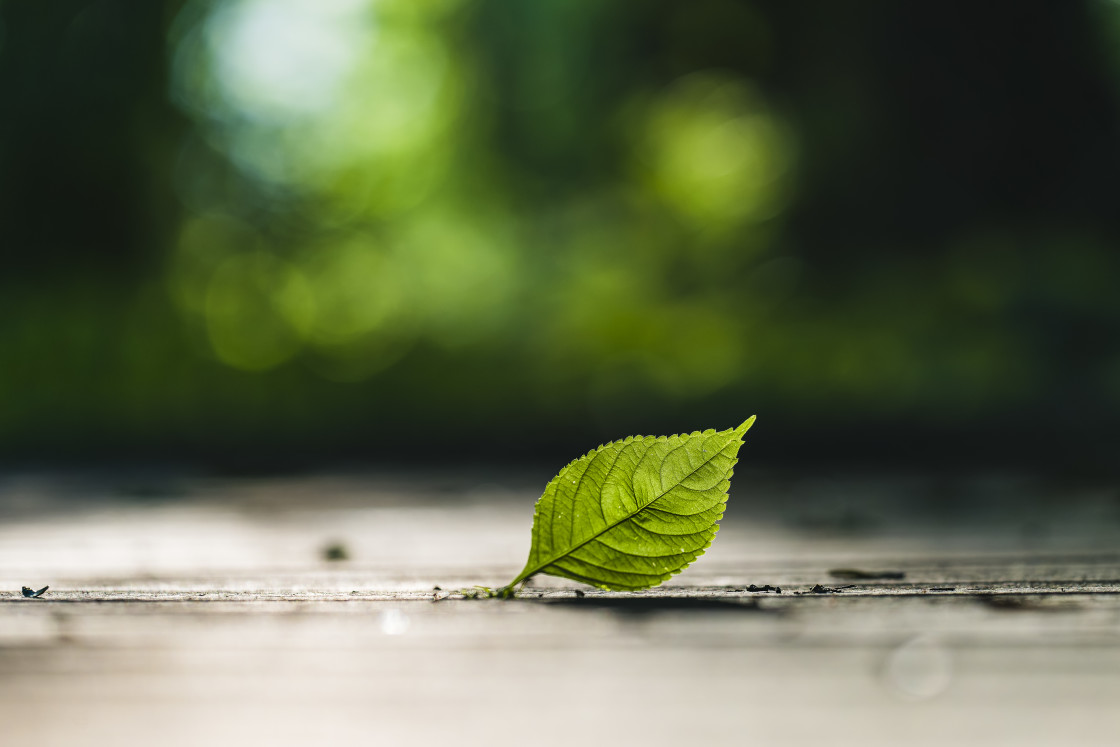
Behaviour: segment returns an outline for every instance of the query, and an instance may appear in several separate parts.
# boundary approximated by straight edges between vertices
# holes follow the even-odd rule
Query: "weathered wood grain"
[[[612,594],[540,577],[514,602],[458,599],[456,589],[507,582],[524,561],[536,487],[513,479],[495,486],[490,477],[337,477],[209,482],[182,480],[160,490],[122,491],[107,477],[67,480],[31,476],[0,480],[0,669],[0,745],[452,744],[1115,744],[1120,717],[1120,513],[1109,490],[1064,488],[1014,483],[956,483],[980,498],[955,510],[913,500],[923,481],[760,481],[769,495],[733,495],[725,525],[707,557],[663,587],[638,594]],[[323,549],[342,543],[351,560],[329,563]],[[43,599],[23,599],[23,585],[52,587]]]

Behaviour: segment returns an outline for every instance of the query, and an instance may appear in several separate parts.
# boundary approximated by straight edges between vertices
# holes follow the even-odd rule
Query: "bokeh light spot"
[[[215,355],[226,364],[239,369],[257,371],[272,368],[294,356],[301,348],[314,319],[314,299],[302,274],[289,264],[265,252],[257,252],[229,258],[216,270],[209,284],[205,311],[209,338]]]
[[[228,0],[207,19],[205,30],[206,41],[214,62],[215,77],[231,113],[266,122],[281,122],[326,110],[333,105],[346,76],[357,60],[359,49],[371,42],[372,30],[368,22],[367,0]]]
[[[312,253],[305,266],[316,304],[316,314],[310,333],[315,342],[330,345],[342,344],[373,332],[400,312],[404,300],[399,272],[393,261],[368,240],[355,239],[350,242],[325,246]]]
[[[723,228],[773,217],[784,204],[788,189],[787,178],[792,156],[791,137],[786,127],[770,112],[758,93],[743,81],[719,73],[707,72],[683,77],[653,101],[645,117],[643,147],[639,155],[649,188],[684,220],[702,228]]]

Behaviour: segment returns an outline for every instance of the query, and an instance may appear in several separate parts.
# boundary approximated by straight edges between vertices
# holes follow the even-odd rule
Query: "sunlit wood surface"
[[[457,590],[509,581],[523,564],[538,481],[497,472],[222,480],[146,475],[7,475],[0,487],[0,745],[536,745],[603,744],[1116,745],[1120,722],[1120,499],[1113,486],[1051,483],[1003,475],[963,478],[774,476],[737,473],[725,525],[707,556],[663,588],[640,594],[610,594],[541,578],[516,601],[460,600]],[[24,599],[18,589],[50,584],[43,599]],[[327,560],[331,545],[343,549],[348,560]]]

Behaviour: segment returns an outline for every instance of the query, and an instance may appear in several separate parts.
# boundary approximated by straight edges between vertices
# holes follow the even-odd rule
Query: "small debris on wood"
[[[433,591],[442,591],[441,587],[439,585],[435,585],[434,587],[433,585]]]
[[[49,589],[48,585],[36,591],[26,586],[23,586],[21,591],[23,596],[27,598],[39,598]]]
[[[575,590],[575,596],[578,598],[583,598],[586,596],[584,592],[580,590]]]
[[[341,542],[335,542],[326,546],[323,550],[323,559],[331,562],[348,560],[350,557],[347,547]]]
[[[848,589],[854,588],[855,585],[850,584],[833,587],[827,587],[820,584],[815,584],[811,589],[805,592],[794,592],[797,594],[825,594],[836,593]]]
[[[905,573],[901,571],[866,571],[858,569],[845,568],[831,569],[828,573],[833,578],[845,580],[900,580],[905,578]]]
[[[499,597],[503,591],[500,589],[496,591],[488,587],[479,585],[476,585],[470,588],[460,590],[458,593],[462,599],[491,599]]]
[[[767,584],[762,586],[759,586],[752,584],[747,587],[747,591],[752,592],[774,592],[778,594],[782,594],[782,590],[780,587]]]

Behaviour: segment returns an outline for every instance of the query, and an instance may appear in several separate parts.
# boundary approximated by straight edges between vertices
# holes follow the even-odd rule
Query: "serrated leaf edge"
[[[651,436],[635,435],[603,444],[572,460],[562,467],[546,485],[541,498],[558,482],[565,471],[579,461],[591,457],[606,448],[618,445],[625,445],[637,440],[646,441],[667,442],[670,438],[708,436],[720,432],[713,428],[668,436]],[[703,547],[696,550],[693,558],[679,568],[659,576],[650,576],[659,580],[646,586],[639,586],[622,588],[617,584],[610,586],[589,580],[571,579],[598,588],[609,590],[637,591],[654,587],[685,570],[698,560],[711,545],[720,528],[719,524],[725,514],[730,487],[720,503],[723,508],[713,522],[714,530],[712,536]],[[524,570],[509,584],[503,587],[503,591],[509,591],[517,584],[538,573],[577,549],[583,545],[570,549],[564,556],[554,558],[527,575]],[[739,435],[740,442],[754,424],[757,416],[752,416],[731,431],[742,431]],[[537,526],[542,502],[539,498],[534,507],[533,526]],[[737,455],[729,466],[727,477],[728,481],[734,474],[734,468],[739,460]],[[647,507],[645,507],[626,519],[631,519]]]

